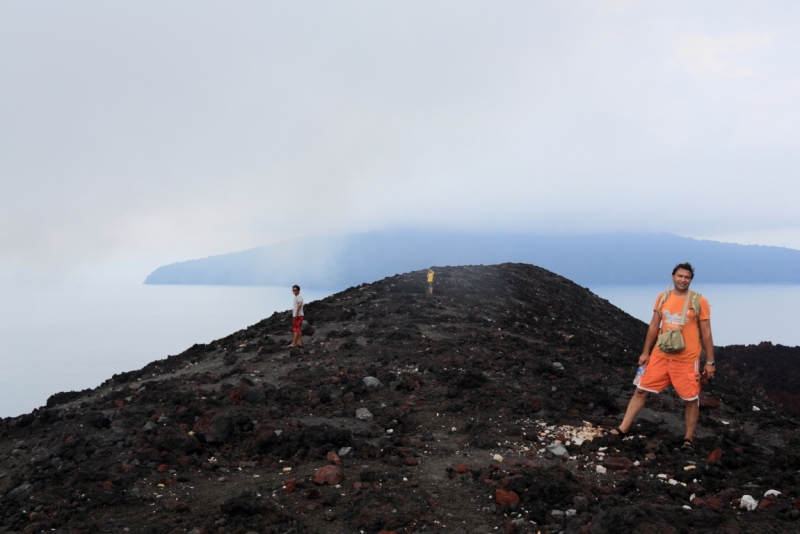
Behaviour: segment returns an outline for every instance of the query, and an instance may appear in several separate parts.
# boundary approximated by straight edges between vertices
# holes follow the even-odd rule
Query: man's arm
[[[705,373],[709,378],[713,378],[715,371],[715,366],[707,364],[715,362],[713,339],[710,324],[710,320],[700,320],[699,324],[702,335],[703,344],[706,354],[706,359],[707,363],[705,367]]]
[[[660,315],[658,311],[654,311],[653,316],[649,325],[642,354],[639,359],[639,366],[644,365],[649,360],[650,354],[657,338],[659,330],[661,319]]]

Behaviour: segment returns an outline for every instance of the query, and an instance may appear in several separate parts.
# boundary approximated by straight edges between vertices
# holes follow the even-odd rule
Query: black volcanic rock
[[[794,417],[757,390],[777,376],[764,355],[783,351],[770,346],[719,348],[720,374],[704,391],[695,454],[681,451],[683,404],[670,391],[651,399],[641,423],[624,439],[605,432],[615,426],[628,398],[647,326],[567,279],[531,265],[507,264],[497,266],[437,268],[434,294],[427,295],[424,270],[358,286],[305,306],[315,333],[302,349],[281,349],[290,338],[291,313],[282,312],[222,339],[113,377],[94,390],[52,396],[45,408],[0,423],[0,531],[196,533],[461,532],[797,532],[800,489],[800,434]],[[341,484],[314,485],[315,474],[332,462],[345,474]],[[797,362],[787,357],[774,384],[790,390],[798,374]],[[740,513],[737,502],[746,494],[762,501],[761,510]],[[372,376],[388,387],[368,387],[363,378]],[[373,416],[362,421],[355,415],[362,407]],[[770,488],[781,492],[777,497],[763,497]],[[748,357],[761,364],[752,374]]]
[[[763,342],[758,345],[734,345],[723,347],[719,350],[721,366],[725,373],[735,379],[739,379],[743,386],[751,390],[760,398],[767,398],[783,409],[794,414],[800,414],[800,374],[793,372],[800,362],[800,347],[790,347]]]

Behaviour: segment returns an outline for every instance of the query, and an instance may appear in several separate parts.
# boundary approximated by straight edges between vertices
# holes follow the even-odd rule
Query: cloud
[[[798,228],[800,218],[792,200],[800,196],[796,107],[798,28],[791,4],[772,4],[749,13],[709,8],[706,14],[681,1],[670,4],[573,2],[298,2],[161,2],[156,5],[120,1],[113,3],[0,3],[0,132],[0,266],[64,268],[109,261],[166,262],[248,248],[300,236],[403,227],[534,232],[660,231],[728,234],[747,231],[768,219],[773,228]],[[687,220],[685,195],[697,208]]]
[[[693,74],[703,75],[707,74],[718,77],[740,78],[754,75],[755,71],[749,66],[744,66],[751,62],[745,53],[757,48],[770,44],[773,40],[774,36],[770,34],[743,34],[726,38],[715,38],[705,35],[682,35],[678,37],[675,47],[675,56],[674,65],[686,69]]]

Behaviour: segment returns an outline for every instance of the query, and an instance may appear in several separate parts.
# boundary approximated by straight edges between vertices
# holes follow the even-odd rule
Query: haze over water
[[[148,286],[140,284],[84,284],[33,285],[0,285],[0,417],[15,416],[45,404],[48,397],[54,393],[95,387],[116,373],[138,369],[152,361],[182,352],[196,343],[207,343],[252,325],[276,311],[290,309],[293,298],[289,288],[213,286]],[[302,290],[306,302],[326,296],[328,292]]]
[[[279,310],[288,310],[292,304],[289,288],[220,286],[150,286],[139,284],[89,284],[65,283],[46,285],[0,285],[0,417],[17,416],[45,404],[48,397],[54,393],[95,387],[116,373],[138,369],[154,360],[179,353],[196,343],[207,343],[253,324]],[[800,286],[697,284],[693,289],[705,294],[712,306],[712,323],[715,345],[754,344],[765,340],[792,346],[800,345],[800,312],[796,306],[800,296]],[[637,318],[649,321],[656,296],[665,287],[648,285],[632,286],[617,285],[591,287],[593,291]],[[302,291],[307,301],[320,299],[334,291]]]

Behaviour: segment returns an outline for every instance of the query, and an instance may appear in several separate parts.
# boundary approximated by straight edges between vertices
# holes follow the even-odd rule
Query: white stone
[[[756,509],[758,505],[758,501],[749,495],[743,495],[740,501],[740,508],[748,511],[752,511]]]

